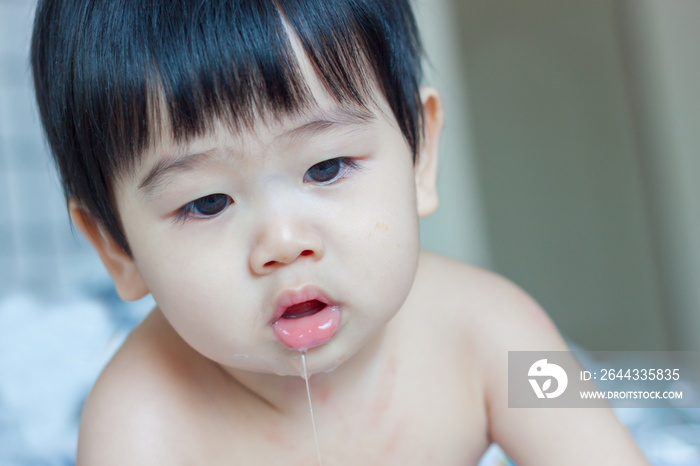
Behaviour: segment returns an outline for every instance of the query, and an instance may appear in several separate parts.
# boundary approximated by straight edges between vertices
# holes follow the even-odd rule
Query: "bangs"
[[[367,107],[377,89],[389,97],[402,80],[387,76],[385,58],[391,54],[390,31],[378,18],[386,6],[379,2],[366,9],[344,1],[224,1],[199,2],[195,10],[186,2],[122,0],[110,0],[86,13],[101,17],[101,31],[81,46],[93,49],[92,56],[116,66],[86,69],[84,76],[94,76],[92,80],[82,81],[86,88],[73,90],[75,108],[83,109],[90,122],[108,122],[94,129],[98,140],[86,141],[88,147],[102,147],[112,162],[110,171],[114,177],[129,169],[144,151],[155,144],[167,132],[177,143],[200,136],[212,129],[216,121],[235,131],[252,128],[256,122],[279,118],[301,112],[316,104],[301,67],[291,36],[295,36],[319,81],[329,95],[340,104]],[[388,101],[401,127],[408,109],[402,108],[403,99],[388,97]],[[402,128],[412,148],[417,139],[416,128]],[[94,60],[86,61],[77,67],[94,67]],[[109,38],[122,38],[121,44]]]

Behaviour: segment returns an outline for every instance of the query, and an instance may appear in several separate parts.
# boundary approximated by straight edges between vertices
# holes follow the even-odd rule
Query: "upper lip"
[[[332,305],[335,303],[319,288],[311,285],[307,285],[298,289],[289,289],[281,292],[276,301],[275,311],[271,320],[270,323],[273,324],[278,321],[289,307],[311,300],[317,300],[326,304],[327,305]]]

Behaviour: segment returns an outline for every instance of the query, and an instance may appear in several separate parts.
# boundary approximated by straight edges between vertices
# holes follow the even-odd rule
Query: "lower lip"
[[[320,311],[312,315],[300,318],[292,319],[281,318],[272,324],[273,330],[276,338],[284,345],[291,349],[303,352],[311,348],[322,345],[330,340],[336,333],[339,327],[340,321],[340,306],[327,306]]]

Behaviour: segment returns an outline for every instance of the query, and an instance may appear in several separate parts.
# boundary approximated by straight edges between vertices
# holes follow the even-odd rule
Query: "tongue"
[[[283,344],[289,348],[299,351],[303,351],[323,344],[330,340],[336,333],[340,322],[340,311],[338,306],[326,306],[321,310],[312,314],[302,312],[291,314],[288,318],[282,317],[273,324],[273,331],[277,339]]]

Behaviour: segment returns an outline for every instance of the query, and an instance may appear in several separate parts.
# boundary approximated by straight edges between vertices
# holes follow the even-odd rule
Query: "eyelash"
[[[175,221],[184,222],[193,219],[210,219],[216,217],[227,208],[235,203],[230,196],[220,193],[216,193],[199,198],[184,205],[176,212]],[[358,168],[358,163],[353,159],[349,157],[338,157],[319,162],[308,169],[304,176],[304,182],[311,182],[323,186],[334,183],[345,177],[349,172]],[[309,171],[315,168],[332,162],[339,162],[340,166],[337,173],[331,179],[324,181],[307,181],[306,178]],[[198,208],[197,203],[208,200],[211,201],[216,197],[222,199],[217,196],[224,196],[224,203],[219,210],[210,215],[197,213]]]
[[[350,171],[357,169],[359,166],[356,160],[349,157],[339,157],[325,160],[314,165],[307,170],[304,176],[304,182],[310,182],[322,186],[332,184],[346,177]],[[312,169],[331,163],[332,162],[338,162],[340,166],[337,173],[331,179],[323,181],[307,180],[307,177]]]
[[[202,197],[188,203],[179,209],[176,214],[175,220],[184,222],[190,219],[210,219],[216,217],[227,208],[234,203],[233,199],[229,196],[221,193],[217,193]],[[196,204],[203,201],[211,201],[215,199],[224,201],[224,203],[219,210],[214,213],[209,215],[198,212],[199,208]],[[220,196],[224,196],[224,198],[218,197]]]

